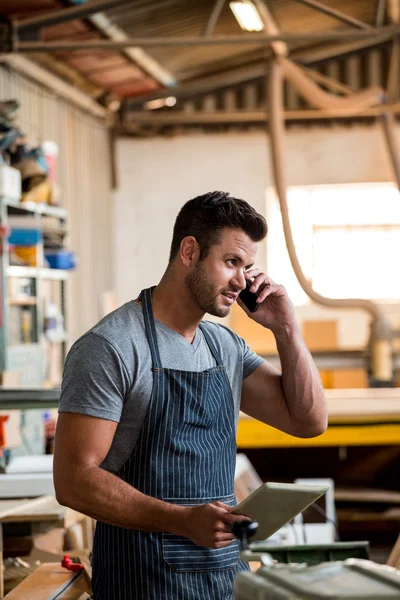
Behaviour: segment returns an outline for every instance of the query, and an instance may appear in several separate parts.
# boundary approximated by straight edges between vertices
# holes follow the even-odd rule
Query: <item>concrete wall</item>
[[[182,203],[194,196],[215,189],[222,189],[247,200],[261,213],[266,214],[266,192],[272,181],[270,170],[270,148],[263,132],[222,134],[194,134],[170,138],[133,139],[123,138],[117,143],[117,163],[119,171],[119,188],[115,195],[115,276],[118,301],[122,303],[136,296],[142,287],[156,283],[166,266],[174,219]],[[288,185],[308,185],[345,183],[388,182],[394,180],[380,127],[364,127],[300,128],[289,132],[286,139]],[[339,344],[344,347],[358,347],[366,342],[369,317],[361,312],[327,310],[313,304],[298,308],[299,319],[339,319]],[[396,325],[400,326],[400,307],[391,305],[388,309],[389,316]],[[265,268],[266,250],[264,245],[259,251],[258,265]],[[400,127],[396,135],[400,144]]]

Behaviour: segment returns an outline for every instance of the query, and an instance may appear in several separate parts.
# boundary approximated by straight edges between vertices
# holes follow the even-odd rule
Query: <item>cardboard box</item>
[[[317,320],[304,320],[302,326],[302,331],[305,342],[310,351],[338,350],[338,326],[337,321]]]

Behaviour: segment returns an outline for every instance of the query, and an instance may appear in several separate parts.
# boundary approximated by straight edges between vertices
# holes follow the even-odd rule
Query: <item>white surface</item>
[[[0,166],[0,196],[6,197],[10,200],[19,200],[21,195],[21,175],[19,170],[4,164]]]
[[[6,469],[6,474],[26,474],[28,475],[32,473],[52,473],[53,469],[53,455],[40,455],[36,456],[22,456],[14,458],[11,460]]]
[[[0,498],[19,498],[34,497],[44,495],[55,495],[52,473],[39,473],[25,474],[14,473],[10,474],[0,474]]]
[[[252,479],[257,486],[256,487],[261,486],[263,482],[259,476],[257,472],[250,461],[246,455],[242,453],[238,453],[236,456],[235,479],[239,478],[245,471],[251,473]]]
[[[309,479],[301,478],[303,479],[296,479],[294,483],[298,484],[321,485],[328,487],[327,492],[322,499],[320,508],[325,509],[327,520],[324,522],[317,522],[324,518],[320,515],[316,522],[309,522],[305,523],[302,512],[294,518],[294,524],[301,527],[301,532],[300,539],[306,544],[329,544],[334,542],[336,538],[336,533],[334,525],[336,521],[336,515],[334,495],[334,480],[329,478]],[[318,515],[317,510],[314,515]]]

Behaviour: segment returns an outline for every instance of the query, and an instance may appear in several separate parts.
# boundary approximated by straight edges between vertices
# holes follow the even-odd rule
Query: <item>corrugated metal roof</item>
[[[110,19],[125,30],[129,37],[157,37],[202,35],[216,0],[171,0],[166,6],[163,2],[147,1],[147,10],[141,2],[137,14],[134,7],[124,6],[107,13]],[[233,46],[206,46],[200,47],[150,48],[150,54],[172,71],[180,82],[209,73],[243,64],[243,54],[249,62],[261,58],[265,50],[261,47],[239,45]],[[294,0],[267,0],[266,4],[276,19],[280,29],[286,32],[306,32],[339,29],[347,26],[342,23]],[[346,14],[372,24],[375,17],[376,3],[369,0],[323,0],[326,5],[342,11]],[[230,8],[227,0],[216,24],[214,34],[240,34],[241,30]]]
[[[203,33],[216,0],[137,0],[105,13],[111,22],[121,28],[131,38],[140,37],[197,36]],[[262,62],[266,49],[261,45],[233,45],[149,48],[146,53],[171,72],[179,84],[236,67]],[[91,83],[125,97],[144,94],[158,88],[159,84],[131,62],[122,52],[79,51],[60,52],[56,55],[74,69],[82,73]],[[332,30],[350,27],[337,20],[295,0],[266,0],[266,4],[274,16],[281,30],[287,32],[306,32]],[[43,30],[44,40],[78,40],[102,37],[89,22],[80,20],[49,27]],[[372,25],[375,21],[377,2],[370,0],[322,0],[325,5]],[[20,15],[63,7],[68,3],[55,0],[16,0],[12,2],[0,0],[0,11],[12,16]],[[240,34],[241,30],[229,7],[229,0],[225,4],[216,24],[215,34]]]

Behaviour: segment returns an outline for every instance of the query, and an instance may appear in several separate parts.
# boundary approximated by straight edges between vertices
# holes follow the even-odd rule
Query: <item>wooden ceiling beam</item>
[[[254,65],[241,67],[224,72],[220,72],[204,77],[200,77],[190,82],[181,84],[175,87],[173,91],[173,95],[178,98],[183,98],[211,92],[226,87],[234,86],[245,82],[263,78],[266,74],[266,66],[265,61]],[[393,36],[380,36],[377,40],[369,39],[351,43],[330,45],[317,49],[306,49],[294,50],[290,55],[291,58],[301,65],[309,65],[321,60],[330,59],[354,51],[375,46],[377,43],[381,43],[386,41]],[[150,94],[127,99],[127,104],[133,107],[141,105],[148,101],[166,97],[171,95],[171,90],[161,90]]]
[[[214,30],[219,17],[225,4],[225,0],[215,0],[213,8],[211,12],[204,31],[204,36],[210,36]]]
[[[347,24],[353,25],[355,27],[364,30],[371,30],[375,29],[372,26],[333,8],[325,5],[317,0],[296,0],[316,10]]]
[[[132,0],[92,0],[86,3],[73,6],[69,8],[55,10],[20,21],[14,21],[15,30],[19,34],[26,31],[39,30],[45,27],[76,19],[85,18],[95,13],[117,7],[123,4],[128,4]]]
[[[196,112],[189,112],[174,110],[170,111],[135,111],[126,113],[123,124],[123,129],[129,129],[129,126],[144,125],[177,125],[231,123],[264,123],[268,116],[264,110],[251,111],[245,110],[232,111]],[[285,121],[348,119],[372,117],[377,117],[381,115],[389,109],[394,114],[400,114],[400,103],[373,108],[365,110],[361,113],[350,115],[338,109],[326,111],[322,110],[297,110],[285,111],[284,115]]]
[[[396,24],[400,23],[400,4],[399,0],[388,0],[388,4],[387,8],[389,19],[391,23],[396,23]]]
[[[270,35],[279,35],[280,31],[275,19],[264,1],[265,0],[252,0],[257,9],[265,28],[266,33]],[[270,44],[271,48],[274,53],[279,56],[287,56],[288,52],[288,48],[286,43],[282,41],[275,41]]]
[[[387,0],[378,0],[377,10],[376,13],[375,26],[377,27],[381,27],[384,23],[386,11]]]
[[[206,37],[202,36],[155,37],[151,36],[143,38],[130,38],[120,41],[102,39],[70,42],[57,41],[47,42],[37,42],[33,41],[21,42],[15,40],[14,51],[25,52],[47,52],[102,49],[112,51],[120,50],[131,47],[164,47],[224,45],[256,45],[269,44],[276,41],[280,41],[295,44],[351,40],[377,40],[381,36],[386,35],[393,37],[400,34],[400,25],[396,24],[369,31],[350,29],[302,33],[294,32],[280,33],[275,35],[261,34],[223,35]]]

